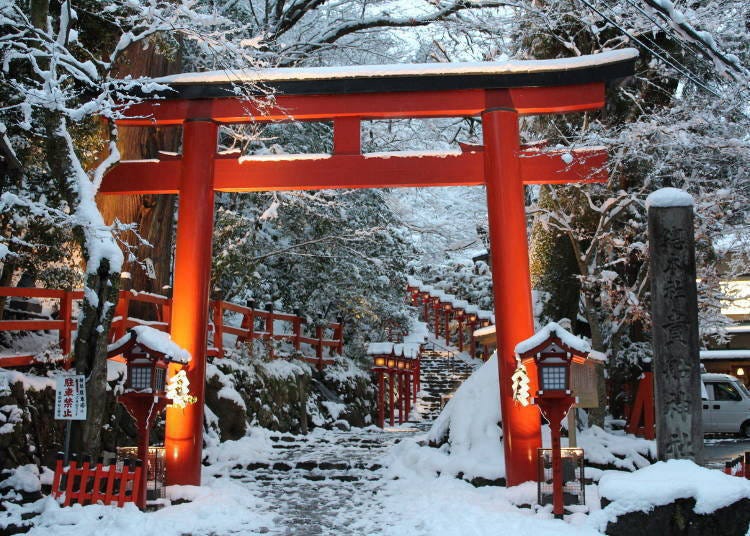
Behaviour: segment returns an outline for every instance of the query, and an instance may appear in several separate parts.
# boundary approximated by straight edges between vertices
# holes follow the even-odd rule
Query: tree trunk
[[[102,257],[95,272],[87,274],[84,296],[73,353],[76,372],[87,377],[86,383],[88,412],[86,421],[73,421],[71,450],[98,456],[100,448],[101,430],[104,423],[104,406],[102,402],[106,395],[106,360],[108,336],[119,292],[120,272],[112,271],[108,257]],[[63,115],[59,111],[46,110],[36,116],[37,124],[42,125],[45,131],[45,154],[51,177],[56,181],[58,189],[72,208],[85,201],[79,181],[87,180],[67,136],[67,126]],[[91,239],[92,229],[80,227],[75,229],[73,234],[87,262],[95,252],[86,249],[91,244],[101,247],[101,239]],[[90,221],[89,225],[96,225],[97,221]]]
[[[72,428],[71,447],[74,452],[90,454],[94,458],[100,454],[102,426],[106,423],[106,405],[104,401],[106,394],[108,334],[118,298],[120,274],[110,270],[109,262],[104,258],[97,273],[88,275],[85,284],[87,289],[93,290],[99,299],[94,302],[84,300],[74,348],[76,373],[87,376],[87,420],[75,422],[79,425]]]
[[[123,233],[121,238],[132,247],[131,252],[125,251],[126,261],[122,271],[130,273],[131,287],[136,290],[160,293],[164,287],[171,284],[173,227],[176,205],[176,195],[100,195],[97,201],[105,221],[109,224],[116,219],[125,224],[136,223],[139,236],[149,244],[145,244],[131,231]],[[180,127],[148,128],[122,127],[119,133],[119,148],[122,160],[152,158],[157,158],[160,150],[177,151],[181,141]],[[125,59],[116,71],[116,76],[161,76],[180,72],[182,64],[180,54],[166,55],[156,43],[151,43],[145,51],[142,44],[133,45],[124,55]],[[154,311],[152,307],[145,306],[138,309],[140,304],[134,302],[131,314],[146,319],[154,319]],[[131,261],[128,253],[133,253],[135,259]]]

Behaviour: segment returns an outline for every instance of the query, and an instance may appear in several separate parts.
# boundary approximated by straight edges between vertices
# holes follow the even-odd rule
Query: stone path
[[[250,488],[269,504],[275,515],[274,526],[268,529],[268,534],[289,536],[346,535],[377,534],[389,521],[385,519],[377,521],[377,512],[372,511],[373,499],[384,482],[383,458],[387,451],[404,438],[420,433],[426,429],[441,409],[443,398],[451,394],[471,373],[476,366],[454,358],[441,351],[428,351],[422,361],[422,390],[412,416],[414,420],[393,429],[380,430],[374,427],[349,431],[316,430],[307,436],[278,435],[272,437],[274,453],[271,460],[236,468],[230,476]]]

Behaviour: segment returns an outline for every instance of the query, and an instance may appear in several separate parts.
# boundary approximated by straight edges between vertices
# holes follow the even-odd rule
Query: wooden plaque
[[[578,397],[578,402],[574,407],[585,408],[594,408],[599,406],[597,383],[596,364],[594,361],[588,360],[582,364],[571,363],[571,384],[573,395]]]

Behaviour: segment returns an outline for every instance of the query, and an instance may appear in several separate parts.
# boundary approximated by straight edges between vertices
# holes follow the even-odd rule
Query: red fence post
[[[63,323],[63,327],[59,334],[60,344],[62,352],[65,357],[64,367],[67,371],[72,365],[72,358],[71,354],[72,350],[72,292],[65,290],[60,299],[60,316]]]
[[[404,372],[405,390],[404,388],[405,408],[405,420],[408,420],[411,410],[411,370],[405,370]]]
[[[378,392],[377,396],[378,410],[378,425],[380,428],[384,428],[385,413],[384,412],[384,391],[385,387],[384,383],[384,373],[381,369],[377,372],[378,376]]]
[[[107,483],[105,493],[104,504],[111,504],[114,498],[114,484],[118,477],[118,473],[116,465],[112,459],[108,468],[107,473]]]
[[[84,456],[82,466],[80,470],[80,477],[78,495],[78,504],[90,504],[91,493],[88,491],[89,487],[89,478],[94,476],[90,469],[90,464],[91,460],[89,456]]]
[[[464,326],[463,322],[464,318],[464,314],[462,310],[457,311],[457,317],[458,329],[457,333],[458,339],[458,346],[459,352],[463,352],[464,342],[463,344],[464,338]]]
[[[402,371],[398,371],[398,405],[399,415],[398,420],[399,424],[403,424],[404,420],[405,405],[404,402],[404,375]]]
[[[92,487],[92,491],[90,499],[92,504],[95,504],[102,499],[103,496],[101,492],[101,483],[106,474],[103,468],[103,459],[100,457],[97,462],[94,473],[94,478]]]
[[[317,341],[316,346],[316,357],[318,360],[317,368],[322,371],[323,365],[322,367],[323,349],[323,326],[316,326],[316,337]]]
[[[130,297],[133,296],[129,290],[119,291],[118,302],[115,308],[114,316],[119,317],[119,321],[113,324],[112,329],[112,340],[114,341],[118,340],[125,335],[127,328],[127,323],[129,312]]]
[[[395,386],[394,383],[395,377],[395,373],[392,369],[389,372],[389,389],[390,423],[391,427],[395,426],[395,401],[394,390]]]
[[[213,301],[214,340],[214,345],[218,352],[218,358],[224,358],[223,341],[224,330],[223,321],[223,302],[219,300]]]
[[[446,346],[450,346],[451,344],[450,324],[451,316],[451,312],[450,305],[446,304],[443,308],[444,320],[444,331]]]
[[[275,358],[274,347],[274,325],[273,304],[270,302],[266,304],[266,311],[267,313],[265,327],[265,331],[267,332],[268,340],[268,347],[269,359],[273,360]]]

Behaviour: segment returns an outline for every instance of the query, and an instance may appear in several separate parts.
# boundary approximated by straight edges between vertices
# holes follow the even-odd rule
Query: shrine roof
[[[156,93],[167,98],[193,99],[236,96],[238,85],[256,85],[259,93],[268,90],[293,95],[368,93],[406,91],[434,91],[464,89],[496,89],[520,87],[558,86],[599,82],[632,75],[638,51],[630,48],[577,57],[546,60],[514,60],[492,62],[409,64],[288,68],[271,68],[198,72],[177,74],[154,80],[171,88]]]

